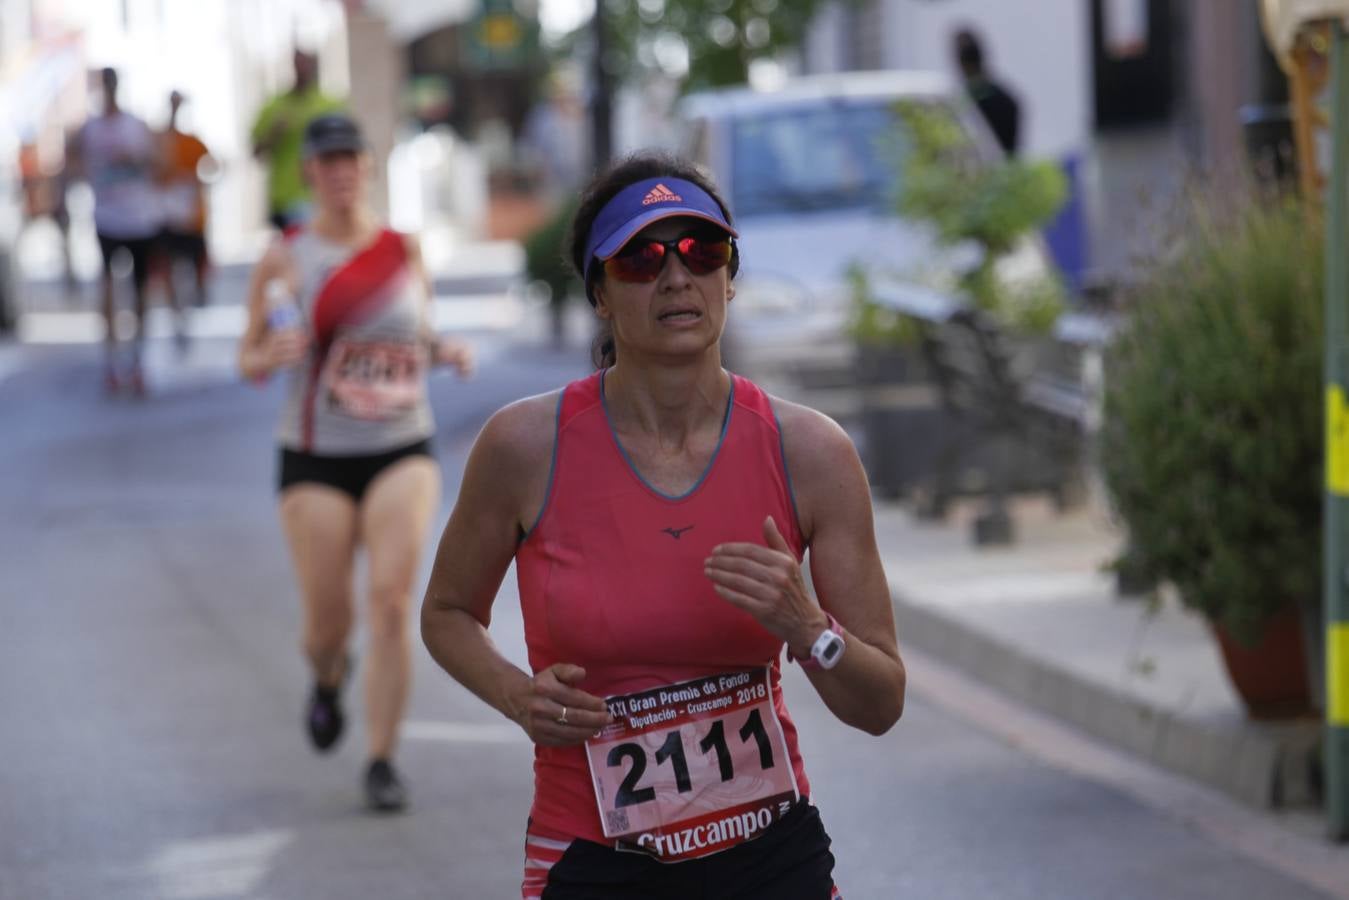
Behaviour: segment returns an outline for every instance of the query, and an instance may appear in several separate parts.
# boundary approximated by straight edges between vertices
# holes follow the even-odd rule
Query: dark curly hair
[[[585,257],[587,239],[594,221],[606,204],[629,185],[651,178],[672,177],[688,181],[703,189],[718,205],[727,223],[735,225],[729,207],[711,177],[701,168],[687,159],[666,152],[646,150],[638,152],[618,160],[596,175],[582,191],[579,204],[564,238],[564,251],[579,279],[583,279],[587,299],[595,306],[593,287],[603,276],[603,266],[593,266],[589,279],[585,280]],[[595,366],[601,368],[613,365],[616,359],[616,352],[612,331],[607,327],[602,327],[591,350]],[[732,278],[738,265],[738,250],[731,267]]]

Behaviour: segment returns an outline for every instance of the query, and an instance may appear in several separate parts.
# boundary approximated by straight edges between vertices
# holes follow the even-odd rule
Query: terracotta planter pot
[[[1307,663],[1302,626],[1296,604],[1290,604],[1268,622],[1255,645],[1249,646],[1240,643],[1217,624],[1212,625],[1232,683],[1247,708],[1249,715],[1255,719],[1287,719],[1314,715],[1315,711],[1307,679]]]

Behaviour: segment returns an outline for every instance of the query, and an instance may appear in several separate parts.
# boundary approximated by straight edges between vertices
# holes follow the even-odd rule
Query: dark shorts
[[[574,840],[550,870],[541,900],[717,900],[734,897],[738,900],[826,900],[840,896],[834,888],[832,876],[835,861],[830,849],[831,843],[816,808],[804,801],[758,838],[725,851],[699,859],[666,864],[640,853],[621,851],[585,840]]]
[[[113,258],[119,250],[125,250],[131,258],[133,280],[138,289],[144,289],[149,275],[149,261],[155,242],[155,238],[140,238],[132,239],[113,237],[101,233],[97,235],[102,258],[102,269],[105,275],[111,275]]]
[[[162,230],[156,240],[159,252],[173,260],[184,259],[192,261],[196,266],[204,266],[207,260],[207,253],[204,235],[169,229]]]
[[[421,455],[434,458],[430,438],[403,447],[373,455],[335,456],[318,455],[281,448],[278,481],[278,492],[283,492],[290,486],[302,483],[321,484],[340,490],[359,503],[369,486],[380,473],[395,463],[407,457]]]

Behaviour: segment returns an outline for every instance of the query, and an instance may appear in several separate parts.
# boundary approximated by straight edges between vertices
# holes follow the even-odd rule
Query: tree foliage
[[[950,289],[1013,329],[1031,335],[1047,333],[1067,304],[1064,286],[1056,273],[1012,277],[1000,267],[1025,239],[1049,222],[1067,200],[1067,179],[1053,162],[1001,158],[988,160],[947,107],[915,101],[901,101],[895,108],[902,126],[889,150],[899,177],[895,209],[902,218],[929,226],[942,246],[974,248],[974,263],[956,274]],[[912,346],[920,332],[906,316],[872,301],[871,273],[860,267],[849,273],[853,312],[850,331],[861,341]],[[922,272],[896,273],[905,280],[925,280]]]
[[[746,83],[751,61],[774,58],[799,46],[815,13],[824,6],[823,0],[602,0],[613,45],[606,64],[612,75],[624,81],[646,70],[684,77],[686,91]]]

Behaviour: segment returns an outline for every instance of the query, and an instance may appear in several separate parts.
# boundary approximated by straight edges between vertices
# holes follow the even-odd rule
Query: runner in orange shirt
[[[181,327],[183,306],[178,295],[176,273],[180,261],[188,261],[193,265],[194,281],[193,305],[203,306],[207,299],[206,280],[210,268],[205,238],[207,210],[204,174],[208,175],[217,166],[205,144],[196,136],[180,129],[179,112],[187,98],[176,90],[169,95],[169,121],[161,136],[161,166],[158,175],[158,187],[164,222],[159,238],[158,254],[164,267],[166,289],[171,303],[178,313]],[[185,335],[180,326],[179,336],[182,341]]]

